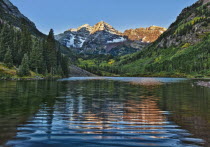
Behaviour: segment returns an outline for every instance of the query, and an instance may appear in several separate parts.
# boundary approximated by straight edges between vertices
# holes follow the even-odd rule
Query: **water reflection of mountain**
[[[33,141],[38,140],[37,136],[42,135],[43,141],[56,141],[55,139],[59,136],[64,136],[66,135],[71,138],[77,138],[78,135],[85,139],[92,140],[94,143],[98,141],[107,142],[111,140],[119,145],[119,140],[123,144],[130,143],[142,145],[147,145],[152,144],[158,146],[176,144],[182,138],[188,137],[188,135],[182,135],[187,131],[180,129],[180,127],[167,120],[167,118],[159,108],[157,103],[160,98],[155,96],[156,92],[158,92],[161,87],[136,86],[115,81],[85,81],[81,82],[66,82],[62,87],[62,89],[55,99],[47,105],[43,105],[39,111],[27,124],[19,127],[19,130],[24,131],[31,128],[36,128],[33,134],[26,135],[23,133],[18,134],[18,137],[29,137]],[[170,139],[170,143],[166,141]]]
[[[151,86],[152,85],[139,86],[117,81],[101,81],[95,80],[93,81],[69,81],[57,82],[30,82],[23,88],[16,88],[22,85],[15,86],[13,95],[5,94],[9,97],[13,97],[22,92],[18,97],[18,101],[14,103],[16,107],[9,105],[10,101],[5,101],[4,103],[9,111],[20,112],[17,120],[24,118],[23,120],[10,125],[11,130],[10,134],[8,145],[18,144],[23,146],[29,143],[42,146],[54,143],[58,145],[64,143],[76,146],[87,144],[92,145],[110,144],[115,145],[134,145],[145,146],[154,145],[158,146],[203,144],[195,137],[203,138],[192,131],[195,135],[193,137],[185,130],[173,122],[168,120],[167,110],[172,110],[176,114],[172,120],[185,128],[185,124],[180,122],[187,118],[195,119],[192,117],[186,117],[190,109],[184,109],[195,105],[187,95],[192,91],[189,86],[182,83]],[[9,117],[5,116],[5,121],[9,121]],[[3,112],[0,107],[0,113],[3,117]],[[195,139],[186,142],[187,138]],[[200,124],[192,124],[199,128]],[[9,140],[14,136],[16,140]],[[205,98],[206,94],[204,94],[201,99]],[[202,133],[207,132],[201,129]],[[192,130],[186,127],[190,132]],[[198,115],[200,112],[197,109]],[[204,119],[201,114],[201,119]],[[185,107],[183,109],[183,103]],[[203,107],[199,107],[201,110]],[[7,91],[12,89],[7,89]]]
[[[75,107],[75,112],[81,112],[84,114],[78,118],[81,121],[85,121],[85,126],[83,123],[81,129],[96,129],[95,133],[108,133],[104,130],[110,129],[114,134],[113,129],[117,130],[120,129],[123,133],[122,128],[125,128],[126,132],[133,132],[133,128],[129,126],[135,126],[135,132],[142,133],[146,133],[150,128],[153,133],[161,133],[157,130],[165,129],[164,125],[169,124],[169,128],[171,123],[167,121],[166,115],[164,115],[159,106],[168,103],[167,106],[176,107],[180,105],[166,99],[167,102],[164,102],[163,98],[171,96],[171,90],[180,95],[172,94],[174,99],[181,98],[188,99],[182,95],[187,93],[183,91],[187,88],[180,85],[188,86],[187,89],[192,88],[188,85],[182,84],[173,84],[169,85],[159,86],[159,84],[154,84],[157,86],[152,86],[147,84],[142,87],[135,86],[127,84],[122,85],[118,84],[113,84],[116,82],[87,82],[86,84],[90,91],[92,91],[90,95],[85,95],[86,93],[90,94],[86,89],[82,90],[85,94],[78,96],[80,102],[75,102],[80,105]],[[194,137],[204,138],[202,139],[208,140],[209,137],[204,137],[195,132],[198,131],[199,133],[199,124],[192,123],[194,124],[189,124],[189,126],[195,126],[192,128],[186,128],[189,130],[194,129],[193,133],[195,134]],[[188,113],[184,113],[175,113],[173,120],[182,126],[183,124],[179,123],[188,117],[181,118],[181,120],[175,117],[180,117]],[[70,128],[73,126],[77,125],[77,122],[72,121],[74,122],[69,124]],[[193,138],[188,136],[189,134],[182,131],[181,135],[187,135],[182,138],[188,137]],[[196,143],[200,144],[203,141],[194,139]],[[93,133],[92,130],[82,133]],[[192,103],[190,100],[186,105],[191,105]],[[204,126],[209,123],[205,120],[205,125],[203,123],[202,126]],[[202,133],[206,133],[208,132],[202,129]],[[117,125],[108,125],[114,122]],[[81,113],[75,113],[75,117]],[[191,140],[185,140],[191,143],[193,139]],[[99,87],[98,91],[93,88]],[[182,111],[181,108],[176,108],[180,111]],[[196,91],[194,93],[200,93],[200,91]],[[164,95],[160,95],[162,91]],[[194,127],[198,127],[197,131]],[[129,91],[129,88],[134,90]],[[112,100],[112,97],[117,98]],[[190,118],[196,121],[197,119]],[[178,91],[182,89],[182,92]],[[91,101],[88,101],[90,97]],[[169,111],[170,109],[164,109]],[[137,125],[140,126],[138,129]],[[89,104],[91,106],[89,109]],[[166,89],[168,92],[167,94]],[[92,125],[88,124],[91,123]]]
[[[143,124],[159,125],[163,125],[166,120],[166,117],[164,116],[162,111],[158,108],[157,101],[156,101],[151,97],[149,97],[144,99],[138,103],[135,101],[129,101],[125,104],[128,106],[126,106],[124,111],[125,111],[123,118],[126,121],[136,122],[140,122]]]
[[[118,125],[109,125],[113,123],[125,125],[125,127],[129,128],[129,126],[135,126],[135,130],[153,129],[157,128],[158,125],[163,125],[166,120],[165,116],[162,113],[158,108],[156,102],[151,99],[147,98],[149,99],[145,99],[138,103],[135,102],[137,101],[130,100],[132,101],[129,100],[124,103],[115,102],[111,102],[104,104],[105,108],[101,107],[102,106],[97,106],[97,104],[92,104],[92,106],[90,109],[86,109],[84,110],[83,106],[78,106],[74,107],[72,106],[76,104],[71,104],[70,109],[71,111],[76,112],[73,114],[74,118],[70,117],[70,120],[74,122],[70,123],[69,124],[69,128],[73,129],[75,126],[75,124],[79,124],[77,128],[88,129],[95,129],[96,131],[88,132],[90,133],[102,133],[108,131],[105,129],[111,129],[113,134],[114,133],[120,133],[118,132],[119,128],[122,131],[121,125],[117,126]],[[94,109],[96,108],[100,108],[104,111],[95,112]],[[156,125],[156,127],[149,127],[149,125]],[[145,128],[141,126],[147,125],[146,128]],[[78,121],[83,123],[77,123]],[[117,132],[114,132],[115,128]],[[72,109],[76,109],[77,110],[72,110]],[[136,126],[140,126],[139,128]]]

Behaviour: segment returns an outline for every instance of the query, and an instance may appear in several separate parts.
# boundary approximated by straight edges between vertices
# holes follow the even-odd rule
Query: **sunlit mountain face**
[[[109,24],[103,21],[102,21],[92,26],[91,26],[87,24],[81,26],[76,29],[70,29],[61,34],[57,35],[56,34],[56,39],[62,44],[70,48],[75,48],[78,53],[93,54],[105,54],[120,55],[112,53],[117,49],[114,48],[118,48],[120,50],[124,50],[120,48],[127,47],[127,50],[122,54],[127,54],[135,52],[142,49],[142,47],[144,47],[150,43],[155,41],[160,35],[166,31],[166,29],[161,27],[153,26],[146,28],[133,29],[127,30],[123,33],[117,30]]]

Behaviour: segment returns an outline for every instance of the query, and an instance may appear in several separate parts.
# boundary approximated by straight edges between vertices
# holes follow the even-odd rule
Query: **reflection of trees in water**
[[[56,134],[68,133],[99,134],[148,133],[157,134],[159,129],[163,129],[164,124],[167,120],[166,116],[162,114],[161,110],[170,110],[174,111],[173,120],[193,133],[199,135],[200,138],[210,138],[207,133],[209,128],[209,107],[207,106],[209,102],[209,91],[196,87],[193,88],[188,85],[183,84],[159,85],[160,84],[139,86],[127,83],[123,83],[116,81],[89,81],[54,82],[41,81],[39,82],[14,82],[0,83],[0,118],[0,145],[17,134],[17,138],[21,132],[17,133],[16,128],[17,125],[30,123],[34,127],[37,125],[43,126],[32,131],[31,134],[45,134],[47,139],[52,139],[52,134]],[[36,113],[33,118],[26,122],[32,114]],[[105,135],[97,135],[101,138],[105,138]],[[160,105],[162,109],[158,109]],[[20,131],[23,128],[19,127]]]
[[[71,82],[65,87],[69,91],[67,95],[67,104],[65,101],[65,108],[66,112],[71,114],[69,120],[72,120],[68,124],[70,129],[75,129],[76,125],[78,133],[98,133],[96,134],[110,133],[109,130],[114,130],[118,133],[117,129],[121,130],[126,129],[132,129],[132,126],[139,125],[140,127],[136,127],[135,129],[142,133],[146,130],[153,129],[161,129],[161,127],[166,121],[166,116],[162,114],[161,110],[174,112],[173,119],[176,123],[188,130],[196,136],[194,137],[203,138],[209,142],[210,137],[209,135],[210,121],[209,110],[210,94],[208,89],[197,87],[190,87],[190,84],[178,83],[163,85],[156,84],[152,86],[147,84],[143,86],[132,85],[126,84],[120,84],[120,82],[111,81],[89,81],[87,82]],[[109,125],[115,122],[116,125]],[[143,125],[149,125],[145,127],[145,129]],[[86,122],[80,124],[79,122]],[[152,133],[159,133],[157,131]]]
[[[50,95],[55,95],[55,89],[58,89],[53,84],[52,82],[42,81],[27,81],[23,82],[23,81],[18,82],[14,81],[8,81],[2,82],[1,80],[0,85],[0,138],[0,145],[4,144],[8,140],[13,138],[17,133],[17,126],[25,123],[29,117],[33,114],[39,109],[39,105],[44,102],[51,98]]]
[[[191,82],[187,82],[189,83],[177,83],[169,85],[164,86],[158,94],[161,98],[159,102],[159,104],[163,110],[173,111],[172,112],[173,114],[171,119],[176,123],[181,126],[185,129],[190,131],[190,133],[194,134],[192,137],[202,138],[203,139],[207,142],[205,146],[210,146],[210,114],[210,89],[197,86]]]
[[[121,84],[118,82],[115,83],[114,81],[110,82],[105,81],[103,82],[94,81],[90,82],[83,82],[77,85],[75,84],[68,84],[67,88],[69,92],[66,96],[65,102],[65,106],[58,105],[57,108],[64,108],[60,112],[65,110],[65,114],[71,114],[65,117],[65,120],[69,119],[71,122],[65,121],[71,131],[75,131],[75,133],[94,134],[105,134],[110,133],[114,134],[123,133],[149,133],[156,134],[160,133],[159,130],[165,130],[164,126],[167,120],[166,116],[162,112],[160,108],[159,110],[159,105],[162,105],[162,98],[158,97],[165,88],[165,86],[156,85],[152,86],[145,85],[145,86],[135,86],[127,84]],[[164,93],[163,97],[169,95]],[[168,105],[168,101],[163,103]],[[107,138],[102,135],[101,138]],[[175,105],[172,102],[171,105]]]

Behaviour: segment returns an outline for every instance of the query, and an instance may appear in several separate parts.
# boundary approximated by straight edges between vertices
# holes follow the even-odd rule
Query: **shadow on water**
[[[75,78],[71,80],[64,79],[58,82],[48,81],[12,82],[0,82],[0,145],[21,147],[34,146],[105,146],[109,147],[122,146],[208,146],[210,141],[208,132],[210,131],[210,108],[208,107],[210,95],[210,89],[205,88],[192,85],[195,81],[185,80],[178,81],[174,79],[160,78],[125,78],[93,79],[79,79]]]

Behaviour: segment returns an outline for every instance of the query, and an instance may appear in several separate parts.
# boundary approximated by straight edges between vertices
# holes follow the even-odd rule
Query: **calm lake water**
[[[168,147],[172,146],[187,146],[191,147],[196,146],[210,146],[210,88],[196,86],[196,80],[168,78],[69,78],[56,81],[0,81],[0,146],[31,147],[101,147],[117,147],[164,146]]]

